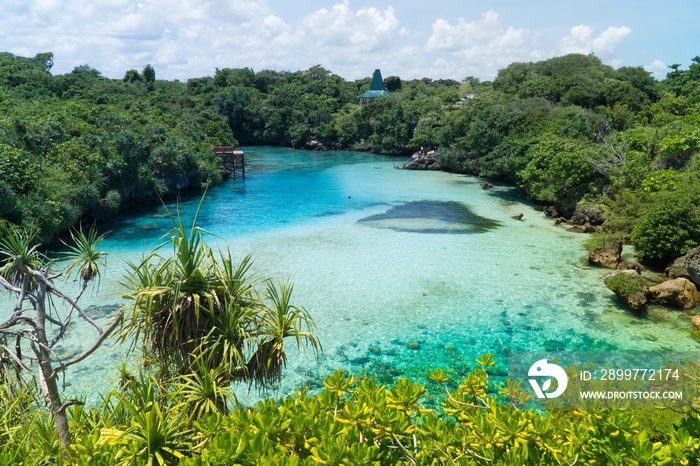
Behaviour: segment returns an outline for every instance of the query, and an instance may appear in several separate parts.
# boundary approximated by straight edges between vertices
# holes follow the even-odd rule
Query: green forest
[[[700,57],[695,57],[687,69],[673,64],[665,80],[658,81],[641,67],[611,68],[592,55],[568,55],[534,63],[512,63],[488,83],[469,76],[462,81],[425,79],[408,81],[391,75],[384,82],[395,98],[382,98],[361,107],[356,96],[369,88],[370,78],[350,82],[319,66],[296,72],[245,69],[217,69],[213,77],[191,78],[187,83],[157,80],[154,67],[128,71],[122,80],[108,79],[85,64],[64,75],[52,76],[53,55],[47,52],[29,59],[2,52],[0,66],[0,221],[22,226],[36,226],[46,242],[83,220],[94,221],[138,204],[154,203],[183,189],[196,189],[221,179],[220,165],[211,148],[215,145],[277,145],[302,148],[314,140],[331,149],[367,150],[384,154],[408,155],[421,147],[440,148],[440,164],[447,170],[467,172],[518,185],[535,201],[553,207],[557,216],[571,217],[579,203],[597,204],[606,214],[606,229],[634,245],[642,261],[663,265],[700,243],[700,215],[697,210],[700,139]]]
[[[171,257],[158,248],[130,267],[126,305],[109,328],[96,327],[97,343],[114,336],[122,341],[142,341],[151,348],[140,374],[122,371],[120,379],[95,407],[62,398],[56,381],[64,367],[52,367],[51,349],[59,339],[46,335],[43,327],[54,325],[60,338],[70,322],[53,318],[47,308],[64,301],[76,318],[89,319],[80,308],[79,297],[98,280],[104,256],[98,249],[102,236],[78,225],[99,224],[118,212],[172,198],[184,191],[201,191],[222,180],[221,166],[212,146],[276,145],[290,147],[358,150],[405,157],[422,148],[437,148],[441,168],[516,186],[554,218],[570,219],[591,206],[602,213],[596,236],[633,245],[640,262],[661,268],[700,244],[700,57],[693,58],[687,68],[675,63],[660,82],[641,67],[612,68],[593,55],[573,54],[530,63],[512,63],[488,83],[470,76],[461,81],[386,77],[383,84],[393,95],[362,106],[356,97],[369,88],[371,77],[351,82],[318,65],[302,72],[220,68],[210,77],[191,78],[187,82],[159,80],[153,66],[127,71],[122,79],[111,79],[85,64],[64,75],[52,75],[53,55],[47,52],[29,58],[0,52],[0,286],[18,301],[9,320],[0,325],[0,464],[144,464],[375,465],[698,464],[700,455],[700,373],[691,373],[693,405],[683,410],[597,409],[535,411],[525,408],[521,386],[495,384],[489,377],[494,362],[485,354],[461,380],[451,380],[438,370],[430,376],[432,387],[423,387],[403,378],[389,388],[370,376],[360,377],[338,372],[327,376],[319,393],[301,391],[289,399],[264,401],[254,408],[238,407],[227,387],[233,379],[261,385],[275,381],[284,368],[286,339],[306,348],[310,357],[322,351],[305,308],[293,304],[291,284],[250,279],[250,257],[236,264],[229,253],[209,250],[196,223],[189,226],[172,212]],[[67,296],[55,287],[51,262],[40,245],[49,246],[68,242],[66,275],[77,274],[82,285],[79,296]],[[41,383],[26,375],[22,355],[33,354],[38,363]],[[437,409],[427,409],[423,403],[426,388],[444,393]],[[33,337],[16,330],[17,325],[31,326]]]

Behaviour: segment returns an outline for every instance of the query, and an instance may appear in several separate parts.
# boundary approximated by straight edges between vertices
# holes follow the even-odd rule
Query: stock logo
[[[566,390],[568,383],[568,378],[566,373],[561,367],[556,364],[549,364],[546,359],[541,359],[533,364],[528,371],[528,376],[545,379],[541,386],[536,379],[529,379],[529,382],[538,398],[555,398],[561,395]],[[549,392],[553,378],[558,382],[555,391]]]

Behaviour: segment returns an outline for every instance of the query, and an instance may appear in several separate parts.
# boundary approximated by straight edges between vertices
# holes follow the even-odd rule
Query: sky
[[[88,65],[110,78],[122,78],[128,69],[142,70],[148,63],[155,68],[157,79],[185,81],[190,78],[213,76],[217,69],[249,67],[255,70],[297,71],[320,65],[345,79],[353,80],[371,76],[375,68],[380,68],[384,77],[451,79],[460,81],[469,76],[490,80],[511,63],[537,61],[570,53],[593,53],[610,66],[642,66],[661,80],[671,64],[680,64],[686,70],[694,57],[700,55],[700,2],[696,0],[525,0],[330,0],[0,0],[0,51],[26,57],[46,52],[54,53],[53,75],[68,73],[78,66]]]

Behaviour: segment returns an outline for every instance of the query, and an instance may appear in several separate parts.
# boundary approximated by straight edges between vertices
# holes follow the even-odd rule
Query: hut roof
[[[358,96],[358,98],[376,98],[381,96],[385,96],[392,97],[393,95],[387,91],[385,90],[375,91],[377,90],[370,90]]]
[[[385,96],[392,97],[393,95],[389,92],[385,90],[383,81],[381,73],[379,69],[375,69],[369,91],[366,92],[358,96],[358,98],[376,98],[381,96]]]

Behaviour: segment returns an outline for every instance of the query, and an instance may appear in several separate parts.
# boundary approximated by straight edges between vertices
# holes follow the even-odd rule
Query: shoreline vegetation
[[[659,299],[651,291],[643,296],[670,307],[692,308],[696,303],[700,264],[684,260],[700,243],[700,57],[694,57],[687,70],[674,63],[664,80],[658,81],[641,67],[611,68],[592,55],[571,54],[538,62],[510,64],[490,83],[468,76],[462,81],[425,79],[405,81],[389,75],[383,82],[392,97],[377,98],[369,105],[360,105],[357,97],[370,86],[370,78],[349,82],[319,65],[299,72],[219,68],[212,77],[191,78],[186,82],[157,80],[154,67],[127,71],[122,80],[106,78],[85,64],[64,75],[52,76],[53,54],[44,52],[30,59],[0,52],[0,227],[11,225],[39,229],[38,240],[47,245],[79,223],[99,223],[120,211],[173,198],[184,190],[196,191],[223,178],[221,163],[212,146],[267,145],[319,150],[347,149],[407,157],[414,153],[406,168],[437,169],[469,174],[518,187],[557,223],[568,222],[578,231],[591,232],[589,263],[614,269],[667,272],[668,280],[689,280],[677,286],[687,298]],[[626,244],[633,246],[638,264],[609,254]],[[647,302],[629,305],[629,299],[618,293],[622,302],[643,313]],[[646,288],[654,286],[655,277],[647,277]]]
[[[85,64],[64,75],[51,75],[52,53],[26,58],[0,52],[0,230],[4,239],[13,231],[18,240],[2,247],[0,269],[6,289],[20,296],[10,322],[28,329],[0,325],[0,464],[436,464],[697,464],[700,456],[700,372],[689,373],[691,405],[685,409],[551,409],[541,412],[525,408],[527,393],[512,381],[498,386],[488,377],[494,363],[487,354],[459,382],[436,370],[429,381],[446,392],[432,411],[421,400],[427,388],[401,378],[391,387],[382,386],[371,374],[356,378],[340,371],[327,376],[319,393],[300,392],[279,401],[265,400],[253,408],[238,406],[227,385],[235,378],[265,384],[279,376],[285,361],[283,340],[309,341],[316,354],[313,324],[303,308],[290,304],[291,285],[270,286],[262,297],[241,286],[247,263],[235,264],[205,247],[195,224],[189,230],[174,216],[173,258],[155,250],[131,270],[133,317],[141,334],[156,338],[144,346],[144,367],[136,374],[124,367],[116,384],[97,406],[86,406],[79,400],[53,400],[49,410],[19,348],[20,338],[47,354],[32,338],[32,324],[21,304],[26,298],[46,321],[61,327],[53,345],[69,330],[71,306],[65,317],[55,318],[35,296],[44,286],[56,295],[49,270],[27,265],[26,258],[35,258],[37,244],[51,244],[82,223],[101,223],[121,211],[175,197],[182,190],[202,190],[223,178],[213,146],[268,145],[314,150],[346,149],[415,158],[425,168],[468,173],[484,178],[483,189],[500,182],[517,186],[556,221],[591,234],[589,263],[614,269],[606,284],[635,312],[643,314],[649,301],[694,313],[700,276],[700,57],[693,58],[687,70],[673,64],[664,80],[658,81],[641,67],[610,68],[593,55],[573,54],[532,63],[512,63],[490,83],[469,76],[462,81],[386,77],[385,88],[393,94],[360,106],[357,96],[369,88],[370,78],[350,82],[318,65],[302,72],[219,68],[214,75],[181,82],[157,80],[154,67],[127,71],[122,79],[110,79]],[[90,269],[99,265],[101,254],[86,242],[81,250]],[[189,336],[178,320],[182,311],[198,330]],[[623,245],[633,246],[637,261],[622,260]],[[650,283],[648,270],[666,274],[665,283]],[[231,362],[223,372],[214,367],[223,353]],[[23,243],[23,232],[32,232],[33,244]],[[53,427],[57,416],[69,435]],[[700,321],[694,316],[695,332],[700,339]]]

